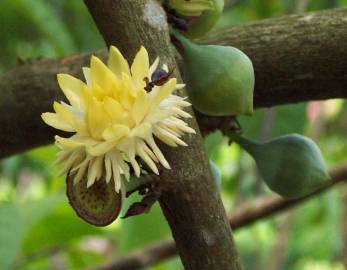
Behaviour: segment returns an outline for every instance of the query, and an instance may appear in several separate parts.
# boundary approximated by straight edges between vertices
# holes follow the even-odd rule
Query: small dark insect
[[[180,18],[176,16],[170,15],[172,16],[168,16],[168,23],[172,25],[177,29],[185,32],[186,31],[188,30],[188,23],[186,19]]]
[[[179,14],[177,14],[176,10],[164,4],[163,7],[167,15],[167,22],[175,28],[181,31],[186,32],[191,24],[191,19],[189,18],[181,18]],[[184,0],[188,2],[191,0]]]
[[[146,85],[144,88],[147,92],[151,91],[154,86],[161,86],[165,84],[169,79],[173,72],[173,68],[171,71],[167,72],[164,70],[165,69],[159,68],[151,75],[151,80],[147,77],[144,78]]]

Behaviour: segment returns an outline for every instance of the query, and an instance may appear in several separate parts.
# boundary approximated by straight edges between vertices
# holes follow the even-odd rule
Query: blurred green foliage
[[[170,238],[170,231],[157,204],[148,215],[118,221],[106,228],[97,228],[85,223],[77,217],[69,206],[65,194],[65,182],[63,177],[58,177],[58,169],[51,165],[55,158],[56,150],[55,146],[47,146],[1,161],[0,173],[0,269],[52,269],[79,269],[90,268],[157,240]],[[347,217],[344,209],[346,188],[342,185],[292,211],[238,230],[235,236],[245,269],[254,270],[268,269],[276,255],[280,260],[278,269],[293,270],[311,269],[334,270],[345,269],[341,260],[345,249],[343,236],[347,226]],[[1,36],[0,73],[15,66],[17,57],[24,59],[42,56],[55,57],[102,48],[104,44],[87,10],[82,1],[56,0],[1,0],[0,5],[0,30]],[[255,139],[264,140],[270,137],[291,132],[306,134],[317,140],[330,166],[346,159],[347,108],[341,100],[324,102],[283,106],[269,110],[257,110],[253,117],[240,117],[245,134]],[[225,138],[218,131],[205,139],[205,146],[211,159],[218,165],[222,173],[222,194],[226,208],[230,211],[241,204],[270,193],[260,181],[252,159],[235,145],[229,146]],[[300,0],[226,0],[226,8],[218,27],[296,12]],[[332,8],[347,5],[347,0],[307,0],[306,11]],[[177,257],[149,269],[167,270],[183,268]]]

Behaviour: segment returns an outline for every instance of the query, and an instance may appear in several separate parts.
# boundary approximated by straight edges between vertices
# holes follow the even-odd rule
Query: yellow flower
[[[214,10],[215,6],[213,0],[169,0],[169,6],[176,10],[179,14],[186,16],[200,16],[203,11],[208,10]]]
[[[70,138],[55,136],[56,144],[60,149],[56,163],[64,163],[62,173],[70,172],[75,173],[75,183],[81,180],[83,176],[87,175],[87,187],[91,186],[97,180],[104,177],[107,182],[113,179],[117,193],[122,187],[122,174],[128,179],[130,175],[129,166],[133,168],[136,176],[140,177],[141,169],[137,157],[141,159],[154,173],[159,174],[156,163],[160,163],[165,168],[170,169],[170,166],[156,143],[156,138],[168,145],[175,147],[179,145],[187,146],[181,138],[184,133],[196,133],[181,118],[187,118],[191,116],[182,109],[191,105],[183,98],[173,94],[174,90],[182,88],[184,84],[177,84],[176,78],[172,78],[162,85],[156,85],[148,92],[144,89],[146,85],[145,78],[150,78],[157,69],[159,62],[159,57],[150,67],[147,50],[142,46],[130,67],[117,48],[111,46],[107,66],[98,58],[92,55],[91,59],[90,68],[84,67],[83,71],[86,83],[67,74],[57,74],[58,83],[70,104],[54,102],[53,106],[55,113],[43,113],[42,117],[45,123],[57,129],[74,133]],[[163,70],[168,71],[167,65],[163,65]]]

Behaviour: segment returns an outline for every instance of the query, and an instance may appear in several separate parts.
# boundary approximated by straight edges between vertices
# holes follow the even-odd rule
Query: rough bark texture
[[[197,134],[186,136],[185,140],[190,147],[174,148],[163,145],[161,147],[171,166],[171,170],[162,170],[160,175],[161,181],[169,186],[159,199],[160,204],[171,229],[181,259],[186,269],[196,270],[213,269],[224,269],[237,270],[241,269],[225,211],[218,191],[213,183],[206,154],[203,149],[202,139],[194,117],[189,121],[190,126],[197,130]],[[140,0],[84,0],[108,46],[112,44],[118,47],[128,60],[132,60],[141,45],[148,49],[152,62],[158,55],[163,63],[167,63],[170,68],[174,68],[176,77],[180,80],[180,76],[175,60],[170,41],[166,19],[164,12],[156,1]],[[178,94],[186,96],[185,90],[183,90]]]
[[[345,45],[347,41],[347,8],[338,9],[301,15],[293,15],[236,26],[229,27],[213,32],[201,42],[236,46],[245,51],[251,58],[254,63],[256,78],[255,103],[256,107],[270,106],[313,99],[347,98],[347,49]],[[89,62],[90,54],[83,54],[55,60],[47,59],[40,59],[27,62],[0,76],[0,122],[2,129],[0,136],[0,158],[24,151],[37,146],[51,143],[55,132],[42,122],[40,114],[46,111],[51,111],[53,101],[62,99],[61,92],[58,88],[56,81],[56,73],[62,72],[81,76],[81,67]],[[218,127],[228,129],[229,118],[214,118],[199,115],[198,119],[201,129],[205,133]],[[97,53],[104,60],[107,51],[103,50]],[[133,33],[127,32],[128,37]]]
[[[316,196],[347,179],[347,163],[343,163],[333,168],[329,171],[332,179],[331,185],[307,196],[296,200],[287,200],[277,196],[272,196],[268,198],[262,198],[240,206],[230,217],[229,222],[233,230],[236,230],[268,217],[282,212],[282,211],[290,209]],[[96,268],[93,270],[135,270],[144,268],[178,254],[173,241],[165,240],[150,245],[144,248],[140,249],[128,254],[124,257],[118,259],[108,264]]]

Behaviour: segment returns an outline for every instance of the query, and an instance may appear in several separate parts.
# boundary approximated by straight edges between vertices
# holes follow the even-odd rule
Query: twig
[[[63,245],[61,246],[52,246],[46,247],[36,251],[29,253],[22,257],[20,257],[14,262],[13,269],[21,269],[29,262],[31,262],[44,257],[45,258],[51,257],[61,252],[66,247]]]
[[[331,188],[337,184],[347,179],[347,162],[338,165],[329,170],[332,180],[330,185],[314,192],[302,198],[294,200],[290,200],[284,199],[278,196],[272,196],[268,198],[262,198],[240,207],[236,212],[234,211],[229,220],[233,231],[263,219],[291,208],[312,198]],[[164,260],[178,254],[174,242],[171,240],[164,240],[166,241],[161,241],[131,253],[110,263],[93,269],[94,270],[132,270],[141,269]]]
[[[203,147],[202,138],[195,118],[190,107],[186,109],[193,117],[186,122],[197,132],[194,136],[187,135],[184,139],[189,147],[174,148],[163,145],[159,146],[170,164],[171,170],[160,170],[160,182],[162,186],[172,186],[172,188],[163,191],[158,200],[169,225],[183,264],[186,270],[201,270],[220,269],[241,270],[240,265],[227,217],[219,194],[213,182],[206,154]],[[116,45],[130,62],[142,44],[148,51],[152,63],[157,56],[173,70],[173,75],[180,81],[180,76],[171,45],[166,18],[163,10],[157,1],[151,0],[84,0],[99,30],[108,46]],[[187,96],[186,90],[182,89],[175,93],[181,96]],[[135,212],[142,209],[143,205],[136,205]]]
[[[141,269],[145,267],[164,260],[170,257],[177,255],[177,251],[175,243],[171,240],[164,240],[151,245],[143,249],[132,252],[117,260],[109,264],[92,269],[94,270],[130,270]]]
[[[342,8],[298,15],[285,16],[278,18],[258,21],[242,25],[227,27],[210,33],[201,43],[235,46],[246,52],[253,61],[256,75],[255,107],[270,107],[278,105],[311,100],[320,100],[332,98],[347,98],[347,46],[344,46],[347,33],[347,21],[343,19],[347,16],[347,8]],[[0,135],[0,159],[32,148],[53,142],[53,129],[47,127],[39,117],[42,112],[51,111],[53,100],[63,100],[61,92],[56,82],[56,73],[68,73],[72,75],[82,77],[81,67],[88,65],[90,54],[82,54],[54,60],[50,59],[33,60],[23,64],[0,76],[0,124],[2,128]],[[197,120],[203,133],[211,132],[217,127],[221,129],[228,129],[229,118],[198,116]],[[106,50],[92,53],[105,59]]]

